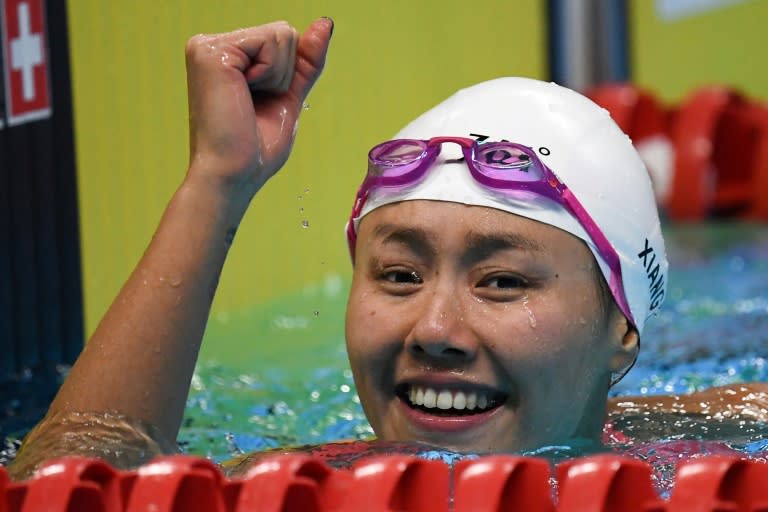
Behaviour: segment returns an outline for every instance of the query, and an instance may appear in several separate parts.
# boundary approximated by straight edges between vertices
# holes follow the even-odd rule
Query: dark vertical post
[[[629,27],[627,9],[627,0],[596,0],[597,25],[595,46],[596,62],[594,79],[596,83],[621,82],[629,80],[630,68]]]
[[[0,357],[0,383],[16,370],[16,354],[13,307],[13,284],[11,267],[13,246],[12,246],[10,217],[11,213],[8,172],[5,163],[7,153],[6,140],[0,132],[0,349],[2,353]],[[3,102],[0,98],[0,115],[3,111]],[[0,116],[0,125],[5,123]],[[0,53],[0,64],[2,64],[2,53]],[[2,83],[2,75],[0,75],[0,83]],[[2,66],[0,66],[0,74],[2,71]]]
[[[550,79],[562,85],[582,91],[601,83],[626,81],[630,78],[627,9],[627,0],[548,0],[547,7],[549,38]]]
[[[57,296],[53,300],[60,305],[56,322],[60,345],[60,361],[71,364],[80,353],[84,340],[82,283],[76,163],[74,141],[74,131],[71,99],[72,95],[69,64],[69,46],[66,0],[48,1],[49,34],[51,39],[57,41],[56,47],[52,48],[51,71],[54,85],[52,91],[56,112],[51,121],[56,140],[56,158],[51,168],[57,169],[52,179],[57,205],[53,233],[56,250]]]

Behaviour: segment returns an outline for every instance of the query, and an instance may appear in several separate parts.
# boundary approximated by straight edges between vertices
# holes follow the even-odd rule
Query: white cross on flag
[[[2,7],[3,31],[3,54],[7,119],[10,126],[49,117],[51,113],[51,103],[49,85],[49,76],[44,5],[44,0],[0,0]]]

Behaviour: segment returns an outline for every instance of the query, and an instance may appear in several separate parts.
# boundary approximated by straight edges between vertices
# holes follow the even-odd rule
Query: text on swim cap
[[[481,134],[473,133],[469,133],[469,136],[475,139],[478,143],[482,143],[488,141],[492,136]],[[538,152],[542,155],[547,156],[551,154],[550,150],[546,147],[539,147]],[[510,142],[509,140],[505,139],[498,139],[499,142]]]
[[[662,302],[665,294],[664,287],[665,276],[661,269],[660,263],[655,260],[657,260],[655,251],[650,245],[648,239],[645,239],[645,247],[637,256],[641,259],[649,281],[649,288],[650,302],[649,313],[653,312]]]

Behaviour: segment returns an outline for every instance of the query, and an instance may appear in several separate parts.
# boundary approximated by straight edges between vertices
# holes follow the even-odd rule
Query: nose
[[[475,358],[478,348],[478,340],[470,325],[465,309],[457,292],[448,287],[435,290],[424,298],[423,306],[414,308],[415,319],[411,330],[405,340],[406,348],[410,354],[419,359],[446,364],[457,364],[469,362]]]

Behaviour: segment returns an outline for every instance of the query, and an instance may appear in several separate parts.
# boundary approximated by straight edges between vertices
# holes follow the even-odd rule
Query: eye
[[[422,284],[423,280],[419,274],[414,271],[397,270],[395,271],[387,271],[382,274],[382,279],[391,283],[402,284]]]
[[[505,290],[513,290],[527,287],[528,283],[524,278],[514,275],[497,275],[493,276],[490,276],[478,283],[477,287]]]

